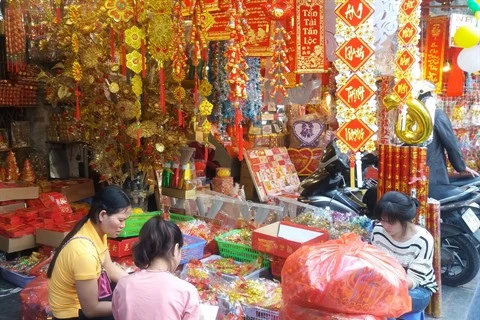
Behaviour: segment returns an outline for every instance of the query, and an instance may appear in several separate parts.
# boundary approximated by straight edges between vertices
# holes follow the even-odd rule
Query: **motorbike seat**
[[[453,202],[465,201],[472,197],[470,188],[466,187],[459,187],[452,185],[429,185],[429,197],[433,198],[437,200],[442,204]]]
[[[450,185],[459,186],[461,187],[462,186],[470,185],[475,186],[480,185],[480,177],[474,177],[476,178],[469,176],[460,176],[462,177],[457,177],[449,178],[450,184]]]

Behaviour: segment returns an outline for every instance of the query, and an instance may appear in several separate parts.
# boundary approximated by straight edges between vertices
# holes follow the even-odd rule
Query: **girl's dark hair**
[[[50,278],[53,272],[54,267],[59,254],[63,248],[64,244],[74,237],[84,224],[89,220],[94,224],[99,224],[99,213],[103,210],[105,210],[108,216],[116,214],[131,206],[130,200],[127,194],[119,187],[111,184],[103,189],[94,196],[90,209],[87,215],[82,218],[66,236],[55,252],[53,256],[47,272],[47,277]]]
[[[395,191],[391,191],[384,194],[381,198],[377,204],[375,208],[375,214],[378,219],[386,221],[390,223],[394,223],[398,221],[402,224],[402,227],[406,230],[407,223],[416,217],[419,204],[418,200],[407,195],[403,193]]]
[[[169,261],[171,269],[175,268],[173,261],[175,246],[175,244],[178,244],[180,249],[184,245],[183,236],[181,231],[177,225],[173,222],[164,220],[160,215],[158,215],[151,218],[145,223],[140,231],[138,242],[134,245],[133,254],[135,265],[141,269],[145,269],[149,267],[155,258],[162,258]]]

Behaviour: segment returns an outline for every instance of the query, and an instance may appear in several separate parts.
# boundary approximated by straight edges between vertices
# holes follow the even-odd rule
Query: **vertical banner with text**
[[[362,150],[373,151],[376,145],[372,139],[375,132],[376,120],[375,84],[374,71],[374,49],[373,0],[346,0],[337,2],[336,13],[336,38],[338,45],[336,52],[338,59],[334,62],[338,73],[336,77],[337,87],[337,119],[340,126],[337,132],[338,144],[342,152],[356,152]]]
[[[324,14],[324,0],[296,0],[295,7],[295,21],[296,25],[295,36],[295,59],[296,63],[295,68],[295,73],[320,73],[327,72],[326,67]]]
[[[445,51],[445,46],[447,35],[447,31],[448,17],[444,16],[437,17],[432,17],[427,19],[426,36],[426,40],[424,52],[423,71],[423,79],[429,80],[435,84],[437,93],[442,92],[442,86],[443,70]]]

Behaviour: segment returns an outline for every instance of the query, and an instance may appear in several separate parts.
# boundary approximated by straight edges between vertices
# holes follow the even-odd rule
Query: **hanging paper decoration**
[[[7,71],[13,73],[18,73],[26,68],[26,34],[23,13],[23,2],[19,0],[10,0],[5,7],[5,29],[6,43],[7,65]]]
[[[247,99],[246,88],[246,83],[248,79],[246,73],[247,65],[245,59],[247,54],[246,45],[246,30],[248,30],[248,24],[246,18],[245,6],[242,0],[233,0],[232,8],[230,10],[230,18],[227,27],[230,32],[230,38],[226,52],[227,62],[225,69],[227,72],[227,79],[230,89],[229,99],[231,100],[235,109],[235,131],[238,150],[238,157],[241,162],[243,159],[243,129],[242,125],[243,117],[241,110],[241,102]]]
[[[436,92],[441,94],[442,88],[443,69],[445,54],[445,46],[447,35],[448,17],[444,16],[438,17],[430,17],[427,19],[426,38],[423,68],[423,78],[430,81],[436,85]],[[407,59],[413,60],[414,58],[410,56],[409,51],[405,50],[404,53]],[[401,64],[399,67],[408,66],[408,65]]]
[[[337,89],[337,120],[340,126],[336,134],[339,140],[338,145],[342,152],[365,150],[371,153],[376,147],[372,138],[376,124],[376,101],[374,93],[376,88],[374,74],[375,66],[374,49],[373,0],[338,0],[336,8],[336,38],[338,45],[336,53],[338,59],[334,62],[338,73],[336,77]]]

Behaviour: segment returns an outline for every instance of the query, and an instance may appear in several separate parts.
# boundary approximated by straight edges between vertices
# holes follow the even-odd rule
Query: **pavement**
[[[426,319],[457,320],[461,320],[465,319],[471,301],[477,284],[480,280],[480,272],[476,278],[469,283],[465,285],[453,288],[445,286],[442,287],[442,302],[441,309],[442,313],[440,318],[435,318],[427,316]],[[11,289],[15,289],[15,286],[14,286],[0,278],[0,320],[12,320],[21,319],[21,310],[20,294],[19,292],[8,295],[4,295]]]

